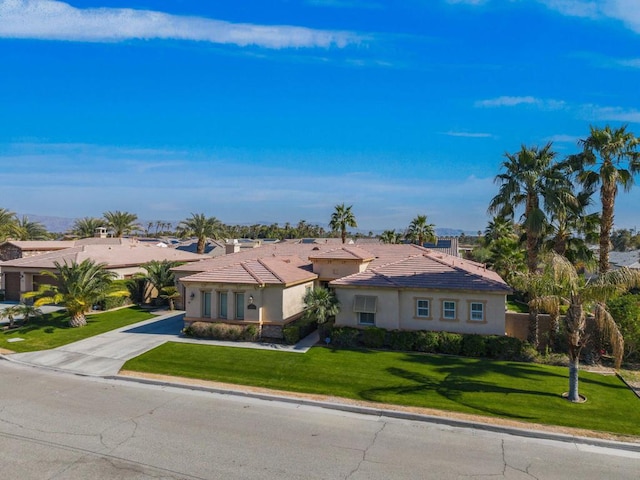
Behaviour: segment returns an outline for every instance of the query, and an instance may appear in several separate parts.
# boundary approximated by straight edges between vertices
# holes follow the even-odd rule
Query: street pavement
[[[188,338],[181,335],[184,312],[161,312],[157,317],[54,349],[34,352],[5,355],[4,359],[14,363],[79,375],[115,380],[125,362],[168,341],[228,346],[240,348],[256,348],[304,353],[319,340],[317,335],[308,337],[295,346],[265,343],[243,342],[226,342]],[[607,447],[640,452],[640,444],[636,444],[604,441],[592,438],[583,438],[534,430],[500,426],[488,423],[477,423],[446,418],[409,414],[392,410],[376,409],[340,403],[317,400],[305,400],[223,387],[197,387],[185,384],[180,387],[189,390],[199,390],[211,393],[228,394],[306,406],[330,408],[334,410],[358,414],[385,415],[399,419],[432,422],[453,427],[473,428],[479,431],[489,431],[536,438]],[[159,387],[178,386],[161,380],[139,379],[128,377],[122,381],[133,381]]]
[[[637,480],[640,453],[568,442],[558,442],[394,418],[386,415],[363,415],[275,400],[267,402],[248,397],[125,382],[121,380],[79,376],[0,361],[0,462],[3,478],[25,480],[162,479],[276,479],[281,480],[324,479],[330,480],[449,479],[466,480],[488,478],[515,480],[526,479]]]

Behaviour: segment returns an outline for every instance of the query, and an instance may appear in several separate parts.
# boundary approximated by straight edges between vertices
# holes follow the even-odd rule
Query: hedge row
[[[233,325],[221,323],[199,322],[193,322],[183,330],[183,334],[196,338],[232,341],[257,341],[259,337],[259,328],[255,325]]]
[[[385,348],[393,350],[423,352],[428,353],[458,355],[473,357],[485,357],[494,359],[517,360],[522,358],[526,344],[517,338],[494,335],[461,334],[446,332],[416,331],[389,331],[375,327],[369,327],[365,329],[359,329],[348,327],[333,327],[329,334],[332,346],[346,348]]]
[[[308,319],[302,317],[294,321],[283,327],[283,334],[284,342],[291,345],[295,344],[300,340],[316,330],[318,326],[316,320],[312,318]]]

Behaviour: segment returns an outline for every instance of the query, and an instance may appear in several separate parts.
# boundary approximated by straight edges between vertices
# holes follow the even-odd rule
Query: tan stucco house
[[[299,318],[304,311],[303,297],[307,291],[320,285],[333,289],[341,305],[335,324],[358,327],[376,326],[388,329],[417,330],[438,330],[464,333],[505,334],[505,300],[510,288],[498,275],[480,264],[414,245],[356,244],[352,245],[289,243],[285,242],[235,253],[175,268],[176,276],[182,287],[186,322],[203,321],[261,325],[264,336],[277,337],[283,326]]]
[[[75,246],[59,249],[51,249],[47,252],[6,261],[0,263],[1,288],[5,291],[5,299],[9,301],[19,301],[23,293],[36,290],[38,285],[43,283],[50,284],[52,281],[51,277],[42,275],[43,271],[56,272],[55,262],[61,264],[74,262],[79,263],[87,259],[106,264],[105,268],[116,273],[119,279],[131,278],[135,273],[144,272],[142,265],[153,260],[161,261],[166,260],[180,262],[197,262],[209,257],[169,248],[160,247],[153,244],[125,238],[110,238],[106,239],[92,238],[82,242],[75,242]]]

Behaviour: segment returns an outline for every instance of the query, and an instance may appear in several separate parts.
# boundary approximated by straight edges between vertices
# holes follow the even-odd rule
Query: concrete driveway
[[[287,345],[257,342],[237,342],[195,339],[181,336],[184,312],[178,311],[167,313],[151,319],[53,349],[34,352],[10,354],[5,356],[10,361],[72,373],[93,376],[104,376],[117,375],[126,361],[142,354],[168,341],[246,348],[287,351],[297,353],[304,353],[318,342],[317,330],[295,345]]]
[[[177,339],[183,326],[183,320],[184,312],[172,312],[133,325],[85,339],[77,342],[53,349],[35,352],[19,353],[8,356],[10,360],[22,363],[80,374],[101,376],[108,375],[116,375],[126,361],[154,348],[164,343],[170,339]]]

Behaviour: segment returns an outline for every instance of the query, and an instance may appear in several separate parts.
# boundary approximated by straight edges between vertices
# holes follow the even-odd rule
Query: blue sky
[[[484,229],[488,220],[486,207],[498,188],[493,182],[506,152],[516,152],[522,144],[541,146],[551,140],[560,156],[577,152],[577,140],[588,135],[589,125],[627,125],[640,136],[640,6],[636,0],[228,0],[0,0],[0,206],[17,212],[69,217],[98,216],[109,210],[129,210],[145,220],[180,220],[200,211],[229,223],[326,223],[336,203],[352,204],[361,230],[404,229],[416,214],[425,214],[438,228]],[[618,196],[616,228],[638,227],[639,186]]]

